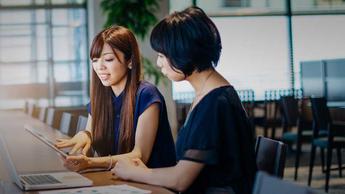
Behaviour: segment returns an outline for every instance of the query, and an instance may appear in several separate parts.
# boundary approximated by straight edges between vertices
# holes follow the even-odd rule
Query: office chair
[[[46,119],[47,107],[40,107],[38,118],[40,121],[45,122]]]
[[[78,132],[86,129],[88,118],[84,116],[80,115],[79,114],[77,125],[76,133],[78,133]]]
[[[281,99],[281,105],[283,120],[283,128],[282,141],[287,143],[288,145],[293,146],[290,144],[296,143],[295,171],[294,179],[297,180],[299,164],[301,151],[302,143],[310,143],[312,139],[312,129],[310,125],[306,120],[300,113],[299,109],[298,100],[293,96],[282,96]],[[292,131],[293,128],[297,128],[297,131]]]
[[[73,130],[71,130],[72,115],[71,113],[63,112],[61,117],[59,130],[63,133],[70,136],[73,135]]]
[[[273,176],[271,176],[264,172],[260,171],[258,171],[255,182],[253,192],[253,194],[323,194],[319,192],[317,192],[308,187],[295,184],[295,183],[280,179]]]
[[[326,164],[326,176],[325,191],[328,192],[329,186],[330,171],[330,167],[332,163],[332,150],[336,148],[338,159],[339,176],[342,177],[341,151],[341,149],[345,148],[345,123],[336,123],[332,121],[330,113],[327,104],[327,99],[323,97],[315,98],[310,98],[312,108],[313,122],[313,134],[312,147],[311,151],[309,168],[308,185],[311,185],[312,174],[314,163],[316,148],[327,149]]]
[[[264,171],[268,173],[269,174],[276,176],[283,179],[285,163],[286,155],[286,145],[282,142],[260,136],[257,138],[255,150],[256,158],[256,162],[258,170]]]
[[[47,112],[46,123],[47,124],[50,126],[53,126],[54,124],[55,114],[56,110],[53,108],[48,108]]]

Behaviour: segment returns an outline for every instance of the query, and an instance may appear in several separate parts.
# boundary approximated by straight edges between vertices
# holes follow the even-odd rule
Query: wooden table
[[[69,138],[57,130],[52,128],[36,119],[32,118],[20,111],[0,111],[0,135],[5,138],[7,142],[11,142],[7,146],[14,164],[19,173],[51,172],[54,171],[67,171],[60,156],[51,148],[33,136],[24,129],[24,125],[28,124],[32,126],[50,139],[54,140],[56,138]],[[169,194],[174,193],[162,187],[118,180],[113,178],[110,172],[94,172],[92,173],[86,173],[82,175],[92,180],[95,186],[126,184],[147,190],[151,190],[153,194]],[[12,182],[5,167],[3,159],[0,156],[0,194],[15,194],[20,193],[33,194],[39,192],[23,192]]]

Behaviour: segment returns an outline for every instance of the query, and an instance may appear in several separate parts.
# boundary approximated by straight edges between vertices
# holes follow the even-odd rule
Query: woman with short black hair
[[[226,79],[215,70],[220,56],[222,46],[219,33],[215,25],[207,15],[200,8],[190,7],[183,11],[172,13],[155,26],[151,35],[151,45],[158,53],[157,64],[163,74],[173,81],[187,80],[192,86],[196,94],[185,122],[179,132],[176,147],[177,165],[172,167],[153,169],[148,168],[138,159],[133,161],[127,160],[119,160],[113,170],[117,176],[125,179],[167,187],[185,193],[218,193],[247,194],[251,193],[256,171],[253,136],[252,129],[245,111],[235,90]]]

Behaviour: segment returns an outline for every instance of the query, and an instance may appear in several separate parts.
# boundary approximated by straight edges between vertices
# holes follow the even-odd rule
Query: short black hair
[[[190,7],[180,12],[174,12],[161,21],[153,28],[150,39],[151,47],[156,51],[165,55],[170,60],[172,68],[180,70],[187,76],[191,75],[195,69],[199,72],[207,69],[216,67],[220,56],[221,50],[222,49],[220,35],[215,25],[202,9],[195,7]]]

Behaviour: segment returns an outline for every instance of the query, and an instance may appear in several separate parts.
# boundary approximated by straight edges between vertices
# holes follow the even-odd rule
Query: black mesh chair
[[[269,175],[263,172],[259,171],[256,176],[255,184],[254,185],[253,194],[323,194],[315,191],[308,187],[304,186],[298,185],[295,183],[280,179],[277,178]]]
[[[325,191],[328,192],[329,186],[330,171],[330,167],[332,162],[332,150],[337,149],[339,176],[342,177],[341,151],[342,148],[345,148],[345,123],[336,123],[332,121],[329,110],[327,106],[327,100],[323,97],[318,98],[310,98],[312,108],[313,122],[313,136],[311,154],[310,159],[309,170],[308,185],[311,185],[312,174],[316,149],[318,147],[322,149],[327,149],[326,166],[326,176]]]
[[[286,155],[286,145],[282,142],[260,136],[257,138],[255,150],[256,158],[257,169],[266,172],[270,174],[278,177],[283,178],[284,172],[285,163]]]
[[[283,128],[282,141],[288,144],[292,150],[292,144],[296,144],[295,170],[294,179],[297,180],[298,175],[298,171],[300,158],[302,143],[310,143],[312,139],[312,131],[311,124],[308,122],[306,120],[300,112],[299,104],[298,100],[293,96],[282,96],[281,99],[281,106],[283,122]],[[295,127],[298,131],[292,131]]]

